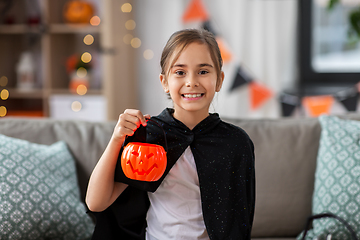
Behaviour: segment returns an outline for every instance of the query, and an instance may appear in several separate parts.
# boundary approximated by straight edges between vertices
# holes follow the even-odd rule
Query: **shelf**
[[[100,33],[100,27],[98,26],[92,26],[88,24],[52,24],[48,26],[48,30],[49,32],[54,34],[79,33],[94,33],[92,34]],[[0,25],[0,34],[16,34],[33,33],[37,33],[39,34],[43,32],[42,25],[30,26],[26,24],[14,24],[12,25]]]
[[[9,110],[7,113],[6,117],[45,117],[45,115],[43,111],[29,111],[13,110]]]
[[[92,26],[88,24],[52,24],[50,25],[49,26],[49,32],[54,34],[73,33],[99,33],[100,31],[100,27],[98,26]]]
[[[44,93],[42,89],[36,89],[24,90],[12,88],[6,90],[10,91],[9,92],[9,98],[14,99],[20,99],[24,98],[33,99],[41,99],[44,97]]]
[[[38,25],[30,26],[26,24],[13,24],[11,25],[0,25],[0,34],[17,34],[32,33],[36,33],[40,34],[42,31],[41,26],[43,25]]]
[[[126,107],[131,106],[137,107],[134,74],[135,70],[135,50],[129,45],[125,45],[124,41],[118,41],[119,36],[125,36],[129,32],[123,24],[134,17],[133,13],[122,14],[121,7],[127,0],[114,1],[110,0],[93,0],[94,14],[100,17],[101,21],[100,26],[93,26],[89,24],[70,24],[64,23],[63,9],[68,0],[38,0],[41,4],[40,11],[41,24],[33,25],[28,24],[25,1],[21,0],[14,3],[5,16],[13,17],[13,24],[0,24],[0,78],[4,76],[8,79],[5,87],[0,86],[0,91],[6,88],[9,92],[9,97],[1,103],[7,110],[8,116],[39,116],[50,117],[53,110],[51,100],[56,96],[61,95],[69,99],[95,99],[94,104],[102,103],[98,108],[103,112],[97,114],[102,120],[107,119],[117,120],[119,112],[124,112]],[[67,61],[71,56],[76,54],[80,55],[86,52],[91,54],[91,65],[93,73],[89,79],[89,88],[84,95],[79,95],[69,89],[70,78],[67,67]],[[17,89],[18,65],[23,52],[30,52],[33,57],[35,76],[36,88],[28,90]],[[91,34],[93,38],[92,44],[84,40],[86,34]],[[103,54],[102,49],[114,49],[114,54]],[[90,109],[86,103],[83,110],[77,113],[78,115]],[[113,21],[120,24],[111,24]]]
[[[35,99],[39,99],[44,98],[44,90],[40,89],[23,90],[19,89],[11,88],[6,88],[9,92],[9,98],[13,99],[22,98]],[[72,95],[79,95],[77,94],[72,92],[71,90],[67,89],[51,89],[53,90],[49,90],[49,94],[53,94]],[[84,95],[102,95],[103,91],[99,89],[88,89],[86,94]]]
[[[79,95],[77,94],[72,92],[71,90],[67,89],[52,89],[51,92],[51,94],[55,94],[68,95]],[[103,93],[103,91],[99,89],[88,89],[86,94],[84,95],[102,95]]]

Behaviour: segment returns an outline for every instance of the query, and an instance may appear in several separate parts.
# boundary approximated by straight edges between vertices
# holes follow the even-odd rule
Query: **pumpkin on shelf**
[[[88,2],[81,0],[71,0],[66,3],[64,7],[63,12],[64,19],[66,23],[81,24],[88,24],[93,16],[94,14],[94,9],[92,4]]]
[[[166,153],[163,147],[159,145],[153,144],[135,142],[131,142],[127,144],[122,153],[121,160],[121,165],[125,176],[129,178],[134,180],[147,181],[155,181],[159,180],[165,171],[167,163]]]

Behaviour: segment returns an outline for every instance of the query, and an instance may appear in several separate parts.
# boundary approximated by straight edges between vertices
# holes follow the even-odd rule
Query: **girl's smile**
[[[204,96],[204,93],[190,93],[186,94],[182,94],[182,97],[186,100],[195,100],[199,99]]]

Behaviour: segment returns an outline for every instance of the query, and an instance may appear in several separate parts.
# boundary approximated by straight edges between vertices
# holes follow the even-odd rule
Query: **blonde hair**
[[[180,55],[183,50],[190,44],[196,42],[196,43],[205,44],[208,46],[212,60],[215,66],[214,67],[216,71],[217,75],[217,84],[221,78],[221,71],[223,63],[219,47],[213,34],[206,30],[202,29],[185,29],[173,33],[167,42],[163,50],[160,63],[161,68],[161,72],[165,77],[169,72],[171,67]],[[176,50],[178,51],[170,64],[170,60],[176,51]]]

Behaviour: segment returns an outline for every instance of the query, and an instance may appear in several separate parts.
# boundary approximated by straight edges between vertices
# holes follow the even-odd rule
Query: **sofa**
[[[255,145],[256,187],[256,207],[252,235],[252,239],[291,240],[296,239],[297,235],[304,229],[306,221],[312,212],[312,198],[314,190],[314,176],[319,145],[321,127],[317,118],[295,118],[263,119],[229,119],[223,118],[223,120],[241,127],[248,133]],[[111,136],[115,122],[92,122],[73,120],[58,120],[38,118],[15,118],[5,117],[0,120],[0,133],[9,137],[26,140],[37,144],[50,145],[59,141],[64,141],[75,161],[77,181],[80,191],[80,202],[84,201],[88,180],[91,172],[106,146]],[[350,114],[345,118],[360,119],[360,115]],[[6,215],[1,217],[6,220]]]

